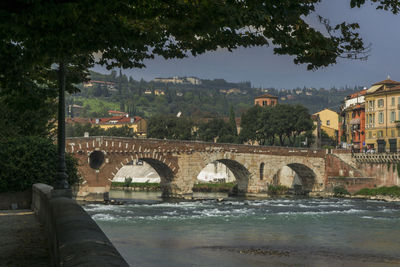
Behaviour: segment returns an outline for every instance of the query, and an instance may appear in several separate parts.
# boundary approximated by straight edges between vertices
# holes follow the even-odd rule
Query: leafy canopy
[[[306,21],[307,17],[314,15],[315,7],[323,0],[265,0],[261,1],[247,0],[205,0],[199,1],[177,0],[168,1],[152,0],[122,0],[118,1],[100,0],[36,0],[4,0],[0,5],[0,15],[2,19],[0,26],[0,46],[13,45],[22,50],[28,62],[42,62],[51,63],[66,62],[82,73],[95,63],[106,65],[110,68],[117,67],[130,68],[144,66],[144,61],[158,55],[168,58],[182,58],[190,54],[195,55],[220,48],[234,49],[240,46],[258,46],[274,44],[274,53],[279,54],[293,55],[295,64],[307,64],[310,70],[336,63],[338,57],[358,58],[365,50],[364,42],[356,31],[360,26],[356,23],[342,23],[336,26],[330,26],[327,20],[321,18],[321,22],[327,26],[327,32],[322,32],[310,26]],[[389,10],[394,13],[398,13],[400,5],[399,1],[387,0],[368,0],[379,9]],[[359,7],[367,2],[366,0],[350,0],[350,7]]]

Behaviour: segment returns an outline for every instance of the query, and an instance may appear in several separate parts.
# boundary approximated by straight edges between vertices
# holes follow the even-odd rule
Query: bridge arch
[[[93,150],[95,151],[90,152],[88,160],[89,162],[89,166],[93,169],[98,170],[105,162],[105,154],[103,151],[97,150]]]
[[[233,159],[227,159],[213,158],[208,160],[204,163],[202,167],[197,170],[196,169],[197,174],[196,176],[209,164],[214,162],[218,162],[221,163],[227,167],[232,173],[235,178],[237,185],[237,189],[235,189],[233,193],[236,194],[242,194],[247,192],[248,187],[251,174],[249,170],[242,164],[238,161]]]
[[[137,157],[129,156],[125,156],[121,159],[117,165],[117,172],[121,168],[125,166],[130,164],[134,160],[141,161],[145,162],[153,168],[160,178],[160,184],[162,191],[163,196],[167,197],[174,196],[174,191],[177,191],[174,184],[174,180],[176,176],[177,169],[173,163],[167,159],[161,156],[155,154],[149,153],[144,153],[136,156]],[[113,177],[116,175],[112,172]],[[112,178],[108,180],[111,182]]]
[[[311,168],[304,164],[300,163],[290,163],[280,168],[276,175],[274,175],[272,183],[275,185],[281,184],[287,186],[287,187],[309,192],[312,191],[316,183],[316,174]]]

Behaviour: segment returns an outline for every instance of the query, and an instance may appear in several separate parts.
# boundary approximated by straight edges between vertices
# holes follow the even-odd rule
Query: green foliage
[[[242,114],[241,126],[242,128],[239,138],[242,142],[252,141],[256,141],[261,145],[271,145],[275,144],[275,137],[277,137],[279,141],[279,145],[289,145],[294,146],[298,137],[302,134],[305,135],[309,135],[313,128],[313,123],[307,109],[300,105],[294,105],[280,104],[273,107],[261,107],[255,106],[251,108],[246,112]]]
[[[159,183],[145,183],[131,182],[130,185],[131,188],[141,188],[147,190],[156,191],[161,190],[161,187]],[[112,188],[125,188],[125,182],[112,182],[111,185]]]
[[[161,115],[157,116],[153,116],[148,122],[147,131],[147,136],[150,138],[166,139],[179,140],[190,140],[194,139],[193,131],[194,123],[190,118]]]
[[[289,189],[288,187],[281,185],[275,185],[277,186],[272,185],[268,185],[268,188],[267,193],[270,195],[284,195],[288,193]]]
[[[0,192],[21,191],[28,189],[35,183],[45,183],[50,185],[54,184],[57,174],[57,159],[58,161],[56,146],[48,139],[37,137],[20,137],[0,140]],[[67,154],[66,159],[67,172],[68,176],[68,181],[70,185],[76,184],[79,180],[77,169],[77,161],[71,156]]]
[[[350,193],[342,186],[335,186],[333,189],[334,196],[337,197],[341,197],[346,195],[350,195]]]
[[[236,123],[234,110],[232,105],[230,106],[229,121],[229,125],[232,130],[232,132],[236,137],[238,133],[237,132],[237,128]]]
[[[400,187],[398,186],[392,186],[390,187],[369,188],[364,188],[355,193],[355,195],[360,195],[375,196],[380,195],[389,196],[393,196],[400,197]]]
[[[241,120],[241,130],[239,135],[239,139],[241,143],[249,141],[256,141],[260,144],[264,144],[265,142],[263,138],[260,135],[261,124],[259,123],[259,119],[263,110],[260,106],[256,105],[248,109],[246,112],[242,113]]]
[[[132,77],[126,83],[122,83],[123,92],[120,94],[115,91],[110,91],[110,97],[95,97],[90,94],[90,88],[80,86],[81,92],[69,97],[68,104],[74,103],[85,107],[83,117],[106,117],[108,110],[118,110],[122,111],[121,107],[132,116],[137,115],[148,118],[158,114],[171,115],[175,115],[180,111],[184,116],[197,117],[206,117],[231,116],[230,107],[232,106],[235,114],[240,116],[247,110],[253,107],[254,98],[263,93],[260,88],[256,88],[252,87],[250,82],[242,83],[231,83],[226,81],[215,83],[214,80],[202,80],[201,85],[185,84],[168,84],[151,81],[135,81]],[[286,97],[287,94],[291,94],[293,98],[284,100],[280,100],[280,103],[293,105],[300,104],[307,107],[312,113],[316,112],[327,106],[339,106],[344,97],[362,89],[362,87],[346,88],[339,89],[333,88],[326,90],[318,90],[314,88],[296,88],[289,92],[280,91],[273,88],[268,88],[269,93],[278,97]],[[113,78],[111,74],[100,74],[95,72],[91,72],[91,79],[111,82],[118,78]],[[153,90],[160,90],[166,94],[161,96],[148,95],[144,94],[145,90],[150,88]],[[229,94],[220,91],[221,89],[239,88],[242,92]]]
[[[213,142],[215,141],[219,143],[238,143],[238,138],[236,134],[236,126],[234,129],[229,122],[225,122],[223,119],[215,118],[207,122],[200,123],[197,133],[198,135],[198,139],[202,141]]]
[[[400,163],[396,163],[396,166],[397,176],[400,177]]]
[[[321,128],[321,143],[322,145],[327,147],[328,148],[334,148],[336,143],[336,140],[330,136],[323,130]]]
[[[195,192],[227,192],[225,193],[231,192],[233,188],[236,184],[234,183],[199,183],[194,185],[193,190]]]

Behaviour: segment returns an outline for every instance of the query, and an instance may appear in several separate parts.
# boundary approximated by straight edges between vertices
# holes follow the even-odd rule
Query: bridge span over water
[[[299,177],[304,190],[313,191],[324,191],[328,177],[338,175],[338,166],[348,172],[355,172],[344,161],[333,155],[329,154],[327,150],[315,149],[257,146],[234,144],[225,144],[190,141],[184,141],[111,137],[84,137],[80,138],[66,138],[66,150],[79,160],[79,170],[83,178],[78,195],[84,197],[90,194],[101,194],[109,191],[112,179],[121,167],[135,160],[141,160],[152,166],[157,172],[161,179],[161,186],[164,197],[175,197],[180,198],[192,194],[192,189],[201,170],[209,164],[216,161],[225,164],[234,175],[238,185],[238,193],[243,195],[265,193],[269,184],[279,184],[279,174],[283,167],[290,167]]]

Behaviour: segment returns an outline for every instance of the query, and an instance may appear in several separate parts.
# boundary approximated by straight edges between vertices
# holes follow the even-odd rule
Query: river
[[[95,204],[84,205],[85,209],[99,225],[131,266],[400,266],[400,202],[389,203],[376,201],[348,199],[322,199],[304,198],[288,199],[282,198],[258,200],[231,198],[226,198],[222,201],[214,200],[181,201],[169,202],[160,200],[159,193],[113,192],[110,197],[124,198],[127,204],[118,206]]]

